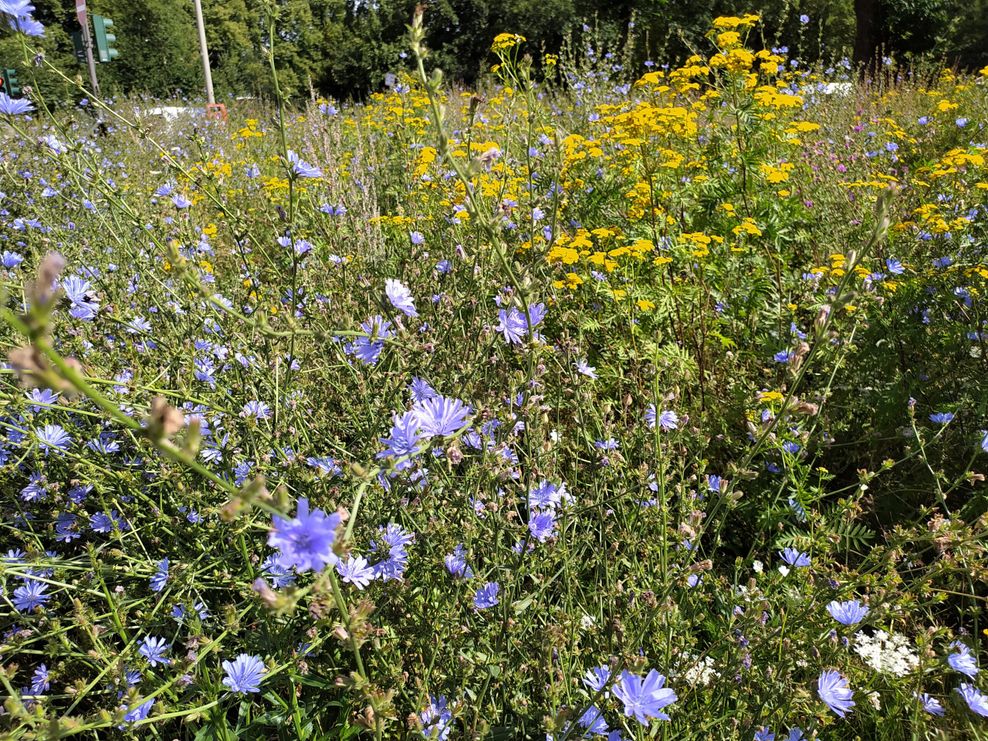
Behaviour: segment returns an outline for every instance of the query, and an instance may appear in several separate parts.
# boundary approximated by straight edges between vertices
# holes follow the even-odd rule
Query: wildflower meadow
[[[864,81],[845,59],[810,66],[765,43],[757,14],[716,18],[702,46],[680,64],[631,65],[618,49],[588,43],[545,57],[519,34],[491,31],[490,72],[471,90],[447,83],[431,61],[421,13],[408,26],[407,65],[364,101],[231,100],[227,121],[188,116],[171,122],[146,115],[147,100],[80,95],[73,106],[53,106],[42,95],[0,96],[0,328],[6,361],[0,373],[0,672],[3,738],[306,739],[988,739],[988,557],[988,75],[890,61]],[[31,69],[58,73],[32,46],[35,22],[21,0],[2,0]],[[264,18],[273,90],[278,91],[278,17]]]

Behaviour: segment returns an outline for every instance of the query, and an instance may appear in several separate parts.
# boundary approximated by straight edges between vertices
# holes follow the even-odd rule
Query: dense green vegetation
[[[345,100],[382,87],[385,74],[410,65],[403,38],[417,0],[204,0],[203,6],[218,96],[270,94],[270,80],[263,54],[265,22],[259,20],[267,8],[278,12],[279,42],[276,53],[283,90],[290,96],[326,95]],[[612,51],[621,62],[635,67],[648,59],[675,63],[699,45],[714,16],[740,10],[725,0],[432,0],[425,3],[434,62],[452,79],[471,84],[493,61],[488,49],[493,30],[521,33],[528,39],[527,51],[537,58],[566,48],[583,49],[589,41]],[[767,46],[784,47],[806,64],[819,59],[833,63],[846,56],[865,63],[876,54],[892,55],[903,61],[924,53],[950,65],[979,68],[988,62],[988,0],[757,0],[739,9],[763,14],[761,33]],[[190,0],[91,0],[90,11],[114,18],[122,57],[99,70],[108,92],[201,97],[202,77]],[[37,16],[49,29],[43,45],[51,60],[70,73],[85,73],[72,56],[71,32],[77,29],[72,3],[65,0],[36,0]],[[11,39],[0,40],[0,59],[19,59]]]
[[[419,16],[403,43],[411,63],[359,103],[288,97],[230,101],[229,120],[206,119],[196,107],[174,122],[148,114],[153,97],[94,97],[18,35],[26,98],[0,97],[0,578],[0,734],[5,738],[333,741],[350,738],[742,741],[983,739],[988,719],[988,628],[988,65],[967,73],[926,65],[919,76],[880,58],[862,79],[850,63],[808,62],[778,48],[757,15],[717,17],[680,64],[647,63],[594,40],[547,55],[517,32],[492,35],[490,72],[467,90],[442,78]],[[225,75],[250,65],[299,90],[308,25],[301,4],[251,17],[265,41]],[[0,16],[24,6],[22,0],[0,0]]]

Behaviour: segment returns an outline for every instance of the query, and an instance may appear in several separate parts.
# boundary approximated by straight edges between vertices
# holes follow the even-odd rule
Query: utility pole
[[[200,48],[207,96],[207,107],[215,105],[215,101],[211,75],[206,36],[201,4],[201,0],[194,0],[195,12],[198,30]]]
[[[86,0],[77,0],[76,9],[77,18],[81,27],[82,37],[92,90],[94,94],[98,97],[100,93],[98,81],[96,73],[96,64],[93,52],[92,36],[89,29],[86,4]]]

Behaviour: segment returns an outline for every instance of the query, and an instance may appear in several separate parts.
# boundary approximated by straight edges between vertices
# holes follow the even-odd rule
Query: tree
[[[958,6],[955,12],[950,13],[951,21],[945,45],[947,55],[949,59],[968,69],[981,69],[988,64],[988,0],[971,0]]]
[[[71,37],[66,29],[68,24],[75,21],[74,13],[55,0],[34,0],[35,10],[33,16],[45,26],[45,38],[31,38],[28,47],[41,49],[46,59],[71,79],[82,79],[83,68],[75,61]],[[3,23],[0,32],[0,66],[17,68],[22,85],[32,87],[50,106],[80,98],[74,85],[67,83],[56,74],[23,58],[22,38],[6,28],[7,24]]]
[[[557,53],[568,39],[586,42],[623,55],[613,63],[637,71],[646,59],[674,64],[695,50],[709,48],[705,36],[714,17],[741,12],[736,0],[377,0],[202,0],[214,82],[218,97],[243,94],[272,95],[268,57],[268,10],[276,13],[275,55],[282,92],[289,98],[307,97],[310,90],[343,99],[360,98],[382,87],[386,73],[410,65],[404,32],[418,3],[426,4],[427,43],[432,53],[429,65],[441,67],[449,79],[472,85],[492,61],[488,47],[499,32],[522,33],[527,39],[524,49],[538,66],[543,53]],[[882,55],[905,57],[935,52],[948,62],[976,69],[988,64],[988,0],[751,0],[742,10],[763,16],[752,43],[772,47],[785,46],[801,64],[840,56],[853,46],[853,58],[867,70],[876,71]],[[89,0],[90,12],[113,17],[120,58],[98,68],[104,92],[149,93],[160,97],[183,93],[202,99],[202,75],[191,0]],[[85,79],[85,68],[74,59],[70,34],[78,28],[70,0],[33,0],[37,17],[47,28],[46,38],[31,43],[43,49],[46,57],[72,78]],[[23,68],[21,78],[41,88],[48,99],[73,97],[71,86],[21,60],[21,41],[0,26],[0,60]]]
[[[853,61],[865,69],[872,69],[875,61],[875,57],[879,49],[883,44],[881,33],[884,26],[882,0],[854,0],[855,21],[856,25],[853,54]]]
[[[853,59],[866,72],[872,72],[877,68],[881,55],[894,56],[901,55],[910,56],[930,52],[939,44],[943,43],[949,26],[948,19],[951,14],[960,12],[962,5],[958,0],[854,0],[856,28]]]
[[[337,98],[362,97],[372,90],[381,87],[385,73],[397,67],[401,61],[403,27],[398,22],[399,12],[394,14],[394,27],[386,30],[386,23],[391,17],[387,9],[365,3],[355,4],[342,0],[326,3],[322,19],[322,33],[327,50],[316,83],[320,91]]]
[[[105,93],[115,86],[124,92],[144,92],[159,96],[198,94],[203,84],[195,30],[195,21],[189,3],[182,0],[90,0],[90,15],[98,13],[112,18],[120,56],[109,64],[100,65],[98,72]]]
[[[259,94],[270,77],[266,60],[262,55],[260,45],[263,23],[259,6],[246,0],[204,0],[202,4],[213,80],[217,98],[230,95]]]

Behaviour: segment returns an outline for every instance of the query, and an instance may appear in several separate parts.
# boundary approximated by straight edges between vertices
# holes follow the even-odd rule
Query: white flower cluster
[[[715,679],[721,676],[719,672],[714,669],[714,661],[709,655],[700,660],[695,654],[687,654],[684,658],[682,664],[685,668],[681,675],[682,680],[692,686],[707,686]]]
[[[889,634],[884,631],[879,630],[870,636],[862,632],[856,634],[854,640],[854,650],[866,664],[877,672],[891,674],[895,676],[902,677],[907,675],[918,667],[919,663],[918,655],[913,651],[908,639],[901,635]]]

